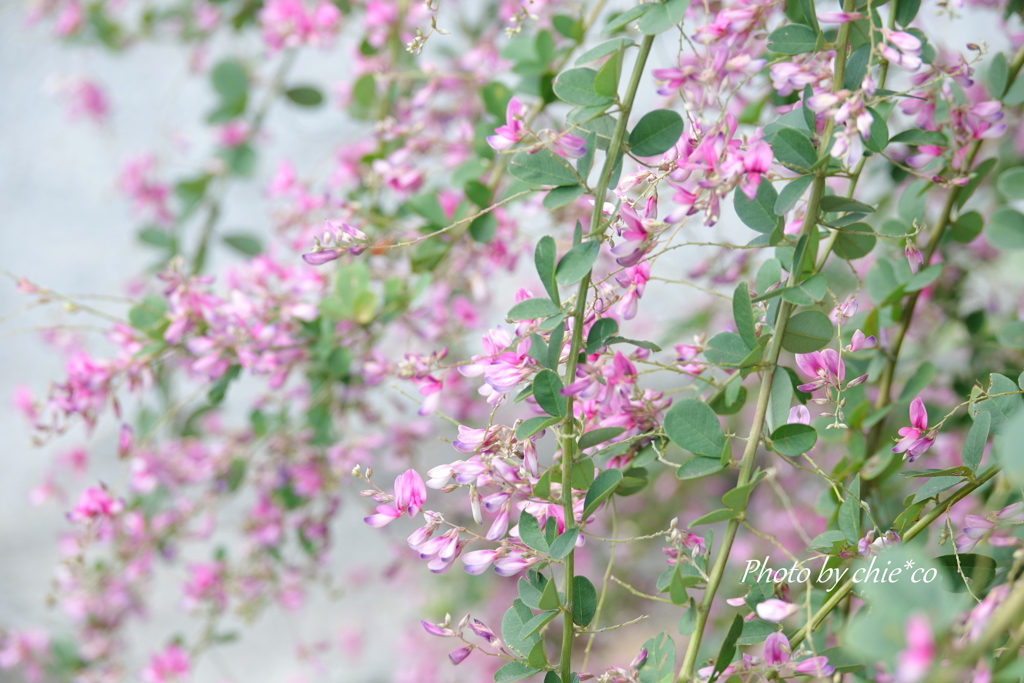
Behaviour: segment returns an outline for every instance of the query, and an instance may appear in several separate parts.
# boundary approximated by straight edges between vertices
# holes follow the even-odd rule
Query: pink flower
[[[364,522],[374,528],[380,528],[401,517],[404,512],[394,507],[386,505],[381,505],[376,508],[377,514],[372,515],[364,518]]]
[[[811,392],[825,386],[829,386],[838,389],[845,378],[845,366],[838,352],[832,349],[827,349],[807,354],[796,354],[795,359],[798,366],[805,374],[815,378],[812,382],[801,385],[797,389],[806,392]]]
[[[905,248],[905,255],[911,270],[915,274],[917,273],[920,267],[924,263],[924,259],[921,253],[912,242],[908,241]]]
[[[453,665],[457,665],[463,662],[470,654],[473,648],[471,645],[451,652],[448,656]]]
[[[895,676],[896,683],[918,683],[923,680],[932,666],[936,652],[936,647],[930,624],[925,616],[918,614],[913,614],[908,619],[906,625],[906,648],[897,655],[897,662]]]
[[[910,463],[928,450],[934,442],[934,434],[928,434],[928,418],[926,409],[922,400],[918,397],[914,399],[910,406],[909,411],[911,426],[902,428],[897,432],[902,438],[892,449],[893,453],[906,453],[906,457]]]
[[[410,469],[397,477],[395,481],[395,498],[399,510],[407,511],[410,517],[415,516],[421,510],[426,498],[426,489],[423,479],[415,470]]]
[[[788,663],[790,659],[791,647],[787,637],[781,632],[774,632],[769,635],[764,643],[764,655],[765,663],[772,667],[778,667]]]
[[[809,425],[811,420],[810,412],[806,406],[802,405],[792,406],[787,421],[788,424],[800,424]]]
[[[762,619],[773,623],[777,623],[782,621],[799,610],[799,606],[776,598],[771,598],[760,603],[756,607],[756,613]]]
[[[502,151],[508,149],[521,140],[525,134],[525,126],[523,122],[523,106],[518,97],[512,97],[507,104],[506,115],[506,124],[495,129],[495,134],[486,138],[487,143],[496,150]]]
[[[148,683],[162,683],[184,679],[188,676],[190,669],[190,659],[188,654],[180,645],[172,644],[163,651],[152,656],[149,664],[141,673],[142,679]]]
[[[90,487],[83,492],[77,505],[69,514],[68,518],[73,522],[83,522],[98,518],[109,518],[120,514],[124,509],[124,502],[111,497],[104,488]]]

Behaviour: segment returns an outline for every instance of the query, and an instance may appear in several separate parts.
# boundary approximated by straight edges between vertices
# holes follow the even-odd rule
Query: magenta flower
[[[379,505],[376,509],[377,514],[372,515],[364,518],[364,522],[374,528],[380,528],[386,525],[402,516],[402,511],[388,505]]]
[[[896,683],[918,683],[923,680],[933,664],[936,652],[936,646],[929,622],[925,616],[918,614],[913,614],[908,619],[906,625],[906,648],[897,655],[897,662],[895,676]]]
[[[920,267],[924,263],[924,259],[921,253],[912,242],[908,240],[905,249],[905,255],[911,270],[915,274],[917,273]]]
[[[470,654],[473,648],[472,646],[467,646],[451,652],[448,656],[453,665],[457,665],[462,663]]]
[[[395,498],[399,510],[407,511],[410,517],[414,517],[421,510],[426,498],[426,489],[423,479],[415,470],[410,469],[397,477],[395,481]]]
[[[506,115],[506,124],[495,129],[495,134],[486,138],[487,143],[494,149],[500,151],[508,149],[522,139],[525,134],[525,126],[523,122],[523,106],[518,97],[512,97],[507,104]]]
[[[97,518],[105,517],[107,518],[115,516],[124,510],[124,501],[114,499],[104,488],[90,487],[83,492],[77,505],[68,515],[69,520],[73,522],[83,522]]]
[[[838,352],[831,348],[806,354],[796,354],[795,359],[797,364],[801,371],[815,379],[811,382],[798,386],[799,391],[811,392],[823,387],[828,386],[839,389],[845,377],[845,366]]]
[[[911,426],[902,428],[897,432],[902,438],[892,449],[893,453],[906,453],[906,457],[910,463],[928,450],[935,441],[934,433],[928,433],[928,416],[923,401],[918,397],[910,404],[909,413]]]
[[[141,673],[141,678],[148,683],[164,683],[170,681],[182,680],[188,677],[190,670],[190,659],[188,654],[180,645],[172,644],[163,651],[152,656],[150,663]]]

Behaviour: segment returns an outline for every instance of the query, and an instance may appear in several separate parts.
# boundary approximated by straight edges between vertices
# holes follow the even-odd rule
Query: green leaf
[[[1004,197],[1010,200],[1017,200],[1024,199],[1024,167],[1019,166],[1008,169],[1001,174],[997,180],[997,187]]]
[[[615,38],[604,42],[585,52],[576,59],[575,65],[578,66],[592,62],[614,53],[627,47],[634,45],[634,41],[628,38]]]
[[[835,668],[836,672],[844,674],[858,671],[866,666],[862,657],[858,657],[849,648],[836,646],[819,652],[820,655],[828,658],[829,665]],[[908,4],[916,4],[911,0],[906,0]],[[900,9],[902,9],[904,2],[900,1]]]
[[[714,683],[734,659],[736,652],[736,645],[738,640],[742,633],[744,625],[744,620],[742,616],[737,614],[734,618],[726,637],[723,642],[710,677],[708,683]]]
[[[1016,106],[1024,103],[1024,77],[1018,77],[1003,97],[1003,104],[1009,106]]]
[[[741,281],[735,289],[732,303],[734,319],[739,334],[751,349],[757,345],[757,338],[755,334],[755,323],[748,286],[746,282]]]
[[[590,354],[594,353],[601,347],[606,345],[607,340],[618,333],[619,329],[618,324],[613,318],[600,318],[594,322],[588,334],[585,353]]]
[[[177,241],[175,237],[165,229],[156,227],[149,227],[142,230],[138,233],[138,237],[141,242],[157,247],[176,251],[177,247]]]
[[[524,640],[537,632],[541,628],[553,620],[559,613],[556,609],[551,611],[543,611],[526,622],[521,629],[519,637]]]
[[[781,281],[781,262],[777,259],[772,258],[765,261],[760,267],[756,276],[755,285],[756,290],[759,295],[764,295],[769,287]]]
[[[774,370],[769,400],[768,411],[766,416],[769,430],[773,431],[783,425],[787,424],[789,414],[794,393],[792,381],[784,368],[778,368]]]
[[[805,354],[822,349],[830,342],[833,336],[833,326],[827,316],[819,311],[805,311],[795,315],[788,321],[782,341],[782,345],[784,349],[793,353]]]
[[[223,241],[229,246],[239,252],[248,256],[254,256],[263,252],[263,246],[259,239],[250,235],[242,234],[233,234],[223,236]]]
[[[582,627],[586,627],[590,625],[596,614],[598,599],[596,590],[592,582],[584,576],[575,576],[573,580],[573,622]]]
[[[585,190],[580,184],[571,185],[556,187],[549,191],[542,202],[544,207],[550,210],[558,209],[571,203],[584,194]]]
[[[220,62],[210,71],[210,78],[214,89],[224,102],[236,102],[246,97],[248,90],[248,75],[241,63],[235,60],[228,59]]]
[[[746,343],[741,336],[735,333],[720,333],[709,340],[705,353],[705,357],[709,362],[719,366],[736,368],[742,365],[750,353],[751,349]]]
[[[567,556],[574,549],[579,532],[577,528],[568,528],[551,543],[549,552],[549,556],[554,560],[561,560]]]
[[[828,530],[813,538],[808,548],[808,551],[813,551],[830,552],[836,542],[841,541],[845,546],[846,542],[846,538],[842,531],[835,530]]]
[[[792,210],[811,184],[814,176],[806,175],[797,178],[788,183],[778,195],[778,197],[773,207],[773,212],[780,216]],[[767,231],[761,230],[761,232],[769,232]]]
[[[558,591],[555,585],[554,581],[548,580],[542,590],[538,605],[539,609],[546,610],[550,610],[557,609],[560,604]]]
[[[859,499],[860,480],[858,476],[850,488],[850,492],[846,493],[846,497],[839,509],[838,516],[838,525],[849,543],[856,545],[861,537],[861,511]]]
[[[641,157],[650,157],[662,154],[672,148],[678,141],[682,135],[684,126],[682,117],[675,111],[664,109],[658,109],[645,114],[631,131],[629,139],[630,151],[635,155]]]
[[[505,120],[508,102],[512,98],[513,94],[512,90],[504,84],[499,82],[490,82],[481,89],[481,96],[487,111],[493,116],[501,121]]]
[[[682,21],[686,11],[690,4],[690,0],[666,0],[659,4],[655,4],[638,20],[638,30],[645,35],[655,35],[668,30]]]
[[[611,98],[616,96],[622,68],[623,58],[623,52],[619,51],[612,54],[610,58],[599,68],[593,84],[595,90],[599,95]]]
[[[663,632],[649,639],[644,643],[643,648],[647,650],[648,656],[644,663],[639,666],[638,679],[640,683],[673,683],[675,679],[675,672],[676,656],[674,642],[668,636]]]
[[[872,152],[879,153],[885,150],[889,143],[889,133],[885,119],[876,111],[870,107],[866,108],[872,117],[872,121],[869,132],[869,137],[864,138],[865,147]]]
[[[636,340],[619,336],[608,337],[606,341],[607,344],[627,343],[650,351],[659,352],[662,350],[660,346],[652,342],[644,340]]]
[[[578,446],[581,451],[598,445],[606,442],[625,432],[625,428],[621,427],[606,427],[604,428],[596,428],[584,433],[578,440]]]
[[[833,249],[838,256],[846,260],[854,260],[864,257],[872,251],[876,243],[877,239],[871,226],[866,223],[857,222],[838,230],[834,244]]]
[[[591,271],[600,250],[600,242],[596,240],[589,240],[576,245],[559,260],[555,274],[555,278],[558,284],[565,286],[571,285],[580,281]]]
[[[567,70],[556,77],[553,84],[554,92],[560,100],[569,104],[584,106],[604,105],[613,102],[612,98],[607,96],[598,94],[595,90],[595,80],[598,72],[593,69],[581,67]]]
[[[469,232],[472,239],[479,243],[489,243],[496,233],[497,227],[497,219],[493,213],[486,213],[475,218],[469,225]]]
[[[907,28],[917,15],[921,5],[921,0],[900,0],[896,10],[896,21],[902,26]]]
[[[137,329],[147,332],[155,332],[166,320],[166,315],[169,309],[167,302],[163,297],[155,296],[144,297],[142,302],[129,310],[128,317],[129,323]]]
[[[771,182],[763,181],[758,186],[756,196],[752,201],[741,191],[737,190],[734,194],[733,204],[737,215],[743,223],[755,231],[766,234],[771,233],[778,226],[778,217],[775,212],[779,197]]]
[[[696,455],[719,457],[725,445],[725,436],[718,419],[711,408],[698,399],[685,399],[674,404],[665,416],[664,429],[670,440],[678,446]]]
[[[542,319],[560,313],[561,309],[552,300],[545,298],[532,297],[519,302],[508,311],[507,317],[513,321]]]
[[[1021,395],[1009,393],[1018,391],[1017,385],[1003,374],[991,373],[990,384],[987,394],[991,395],[1000,394],[1010,394],[981,400],[969,406],[969,413],[976,419],[980,412],[990,412],[991,422],[990,428],[994,431],[999,431],[1004,423],[1019,411],[1022,404]]]
[[[994,440],[994,453],[1002,468],[1003,475],[1015,486],[1021,486],[1024,482],[1024,449],[1020,448],[1024,440],[1024,411],[1018,411],[1003,424]],[[1019,400],[1019,396],[1009,398],[1015,398]]]
[[[566,160],[547,149],[543,148],[533,153],[522,151],[515,154],[509,162],[508,170],[511,175],[530,184],[546,186],[562,186],[578,184],[580,179]]]
[[[927,481],[916,494],[912,502],[915,503],[926,500],[954,486],[964,478],[957,476],[942,476],[932,478]]]
[[[750,496],[760,481],[761,477],[759,475],[755,480],[748,483],[743,486],[736,487],[725,493],[722,497],[722,503],[728,508],[738,511],[743,511],[746,509]]]
[[[822,301],[826,296],[828,284],[826,276],[822,273],[817,273],[801,283],[778,290],[784,300],[797,305],[810,305],[814,303]]]
[[[866,44],[860,46],[852,52],[847,61],[846,72],[844,79],[844,88],[853,91],[859,90],[867,73],[867,69],[871,54],[870,45]]]
[[[516,428],[516,438],[522,440],[534,435],[545,429],[557,424],[561,421],[561,417],[549,417],[539,416],[526,419]]]
[[[495,683],[508,683],[521,680],[540,672],[542,670],[529,666],[521,661],[510,661],[499,669],[494,675],[494,679]]]
[[[790,55],[795,55],[814,51],[818,40],[818,35],[811,27],[800,24],[787,24],[773,31],[768,37],[768,49],[779,54]]]
[[[544,369],[539,372],[533,382],[533,395],[540,407],[550,415],[562,417],[566,416],[566,398],[561,393],[564,386],[557,374],[550,370]]]
[[[722,465],[720,457],[714,457],[698,456],[686,460],[677,470],[676,477],[681,480],[697,479],[722,471],[725,467]]]
[[[997,570],[996,559],[986,555],[970,553],[955,553],[934,558],[944,571],[948,580],[945,584],[953,592],[967,592],[968,586],[964,579],[969,581],[969,588],[976,594],[981,593],[995,577]]]
[[[779,630],[777,626],[760,620],[744,621],[742,633],[737,640],[737,645],[752,645],[765,641],[769,635]]]
[[[324,97],[320,90],[312,86],[298,86],[286,90],[285,94],[288,99],[299,106],[310,107],[319,106],[323,101]]]
[[[697,518],[688,524],[689,528],[701,525],[714,523],[738,518],[742,512],[735,510],[722,508],[722,509],[715,510]]]
[[[240,365],[232,365],[218,380],[207,393],[207,397],[211,404],[216,405],[220,404],[224,400],[228,388],[231,382],[238,378],[242,369]]]
[[[1002,346],[1013,349],[1018,350],[1024,349],[1024,322],[1020,321],[1010,321],[1001,327],[997,334],[997,339]]]
[[[815,444],[817,440],[817,432],[811,425],[798,424],[784,424],[778,427],[772,434],[772,443],[774,450],[783,455],[791,457],[796,457],[810,450]]]
[[[652,5],[648,4],[643,4],[631,8],[611,19],[602,31],[602,34],[608,34],[613,33],[621,29],[631,22],[634,21],[651,9]]]
[[[997,52],[988,67],[985,78],[985,81],[992,99],[1000,99],[1006,91],[1009,67],[1005,53]]]
[[[928,131],[921,129],[910,129],[893,136],[890,140],[890,142],[906,144],[912,146],[929,145],[948,146],[948,141],[945,135],[937,131]]]
[[[782,164],[799,171],[808,172],[817,162],[817,154],[809,138],[803,132],[793,128],[782,128],[776,133],[771,142],[771,146],[775,157]]]
[[[535,248],[534,259],[536,269],[539,277],[545,289],[553,301],[558,301],[558,292],[555,279],[557,251],[554,239],[550,236],[546,235],[539,240]]]
[[[926,361],[922,365],[918,367],[913,376],[908,381],[900,392],[898,400],[899,403],[908,403],[925,389],[933,381],[937,374],[937,368],[931,363]]]
[[[1024,249],[1024,214],[1008,206],[1004,206],[995,210],[985,230],[989,242],[995,247],[1002,249]]]
[[[582,519],[587,519],[597,508],[602,503],[613,494],[615,490],[623,479],[623,475],[621,471],[617,469],[607,469],[597,475],[586,494]]]
[[[980,213],[976,211],[970,211],[959,216],[952,224],[948,233],[951,240],[960,243],[966,244],[971,242],[982,232],[984,225],[984,220]]]
[[[820,208],[825,213],[856,213],[865,214],[874,212],[874,207],[854,199],[834,195],[823,197],[820,202]]]
[[[233,174],[243,178],[252,176],[256,170],[257,158],[257,152],[248,144],[244,144],[231,148],[222,150],[217,154],[227,165],[229,169]]]
[[[991,415],[987,412],[981,412],[975,418],[965,440],[962,459],[965,466],[966,466],[976,473],[982,459],[991,426]]]

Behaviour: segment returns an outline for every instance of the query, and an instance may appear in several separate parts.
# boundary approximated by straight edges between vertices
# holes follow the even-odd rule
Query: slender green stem
[[[644,36],[628,85],[621,103],[619,117],[613,133],[599,181],[589,235],[591,240],[600,240],[603,233],[602,221],[604,200],[625,136],[628,120],[640,81],[654,40],[654,36]],[[573,407],[574,401],[570,395],[566,402],[566,416],[563,424],[561,449],[562,501],[567,528],[574,518],[571,488],[572,469],[577,451],[577,433]],[[560,670],[563,683],[571,681],[571,661],[574,630],[572,618],[574,594],[574,551],[570,551],[563,562],[564,576],[563,580],[564,602],[562,645],[560,659]],[[572,334],[564,382],[568,384],[575,380],[578,358],[583,346],[583,332],[587,296],[591,279],[589,272],[580,282],[574,307]]]
[[[780,306],[764,363],[764,370],[752,424],[741,460],[736,487],[743,486],[750,481],[755,456],[760,443],[773,381],[774,370],[782,349],[782,340],[794,305],[784,301]],[[690,639],[678,677],[680,683],[692,680],[704,632],[715,596],[723,578],[739,526],[744,521],[745,515],[729,521],[700,604],[697,609],[694,632]],[[817,174],[813,182],[800,235],[809,235],[816,229],[821,199],[824,193],[828,169],[826,164]],[[843,88],[846,68],[846,54],[849,42],[849,24],[844,24],[840,29],[834,67],[833,92]],[[819,160],[828,155],[828,143],[834,129],[834,120],[828,119],[819,146]],[[803,264],[793,264],[788,282],[789,287],[798,283]],[[853,11],[854,0],[844,0],[844,11]]]

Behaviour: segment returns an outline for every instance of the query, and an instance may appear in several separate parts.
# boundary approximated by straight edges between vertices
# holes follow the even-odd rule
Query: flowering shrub
[[[3,624],[0,667],[75,681],[188,681],[211,651],[242,634],[223,626],[233,615],[253,620],[274,603],[294,612],[338,576],[337,558],[356,562],[338,520],[347,508],[397,548],[394,562],[372,591],[419,587],[421,619],[402,646],[394,680],[585,681],[657,683],[718,680],[1017,681],[1024,673],[1024,582],[1020,581],[1024,517],[1024,334],[1013,251],[1024,248],[1024,138],[1016,134],[1024,92],[1021,3],[752,1],[557,2],[546,0],[222,0],[152,4],[51,0],[33,5],[31,19],[63,40],[125,52],[144,40],[180,40],[216,96],[209,161],[193,174],[168,179],[159,151],[129,160],[118,181],[160,263],[121,320],[24,278],[16,286],[31,303],[59,302],[74,314],[99,316],[114,351],[97,353],[87,339],[65,342],[67,372],[46,390],[20,389],[14,400],[38,443],[117,423],[119,480],[104,483],[89,472],[99,444],[68,451],[31,498],[69,500],[52,596],[67,618],[52,634],[28,624]],[[329,140],[330,168],[267,157],[270,108],[338,107],[364,134]],[[134,655],[128,632],[150,612],[155,584],[174,575],[179,607],[203,625],[198,637],[171,631],[157,650]],[[227,189],[261,172],[273,239],[223,232],[219,218]],[[78,75],[55,88],[74,119],[104,122],[118,97]],[[292,81],[296,55],[344,61],[351,78],[327,87]],[[240,264],[211,274],[206,256],[222,246],[245,256]],[[1004,34],[971,36],[958,12]],[[453,668],[437,668],[431,644],[445,645]]]

